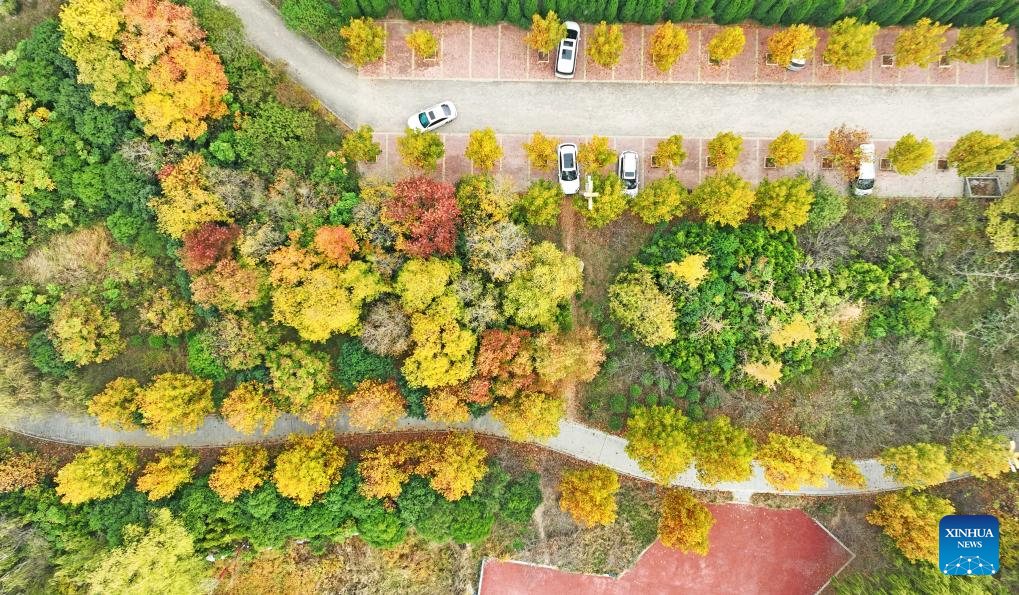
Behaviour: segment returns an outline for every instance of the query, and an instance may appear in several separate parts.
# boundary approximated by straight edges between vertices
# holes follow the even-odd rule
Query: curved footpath
[[[125,445],[156,448],[183,445],[193,447],[212,447],[261,442],[279,442],[292,432],[307,433],[316,429],[290,415],[282,416],[269,433],[254,435],[244,435],[232,429],[220,417],[210,416],[202,427],[193,433],[162,439],[140,430],[128,432],[102,428],[91,416],[75,416],[59,413],[47,413],[34,416],[14,417],[0,420],[0,426],[14,432],[40,439],[77,445]],[[652,481],[624,451],[627,440],[567,419],[560,423],[560,433],[541,445],[555,452],[584,461],[608,467],[622,474],[645,480]],[[748,501],[753,493],[827,496],[860,494],[898,489],[904,486],[885,478],[882,464],[872,459],[855,461],[868,481],[868,487],[862,490],[846,489],[830,481],[823,487],[804,487],[798,491],[786,492],[774,488],[764,478],[763,471],[755,462],[753,476],[749,479],[739,483],[728,482],[707,487],[699,481],[692,466],[671,485],[702,490],[731,491],[736,501]],[[451,429],[466,430],[502,438],[507,436],[501,424],[487,415],[462,424],[448,425],[415,418],[405,417],[398,422],[397,431],[447,431]],[[350,427],[345,416],[341,416],[331,428],[340,434],[362,433]],[[964,477],[953,474],[950,480]]]
[[[833,122],[845,122],[851,113],[859,124],[889,138],[910,132],[933,138],[953,138],[978,127],[1009,134],[1019,133],[1019,120],[1011,113],[1019,99],[1019,88],[981,90],[949,88],[898,88],[890,87],[839,88],[769,87],[749,85],[674,85],[580,83],[365,80],[311,42],[287,29],[274,8],[263,0],[219,0],[238,14],[251,42],[269,59],[286,64],[289,74],[319,98],[323,105],[350,125],[369,124],[379,131],[401,131],[405,115],[439,99],[454,98],[464,116],[449,129],[489,126],[501,133],[528,133],[539,129],[548,133],[653,135],[679,127],[686,136],[709,135],[726,128],[753,136],[778,135],[787,125],[813,136],[825,135]],[[211,447],[245,443],[280,441],[293,432],[310,432],[314,428],[291,416],[283,416],[267,435],[246,436],[229,428],[221,418],[210,416],[202,427],[190,434],[161,439],[140,431],[122,432],[101,428],[92,417],[48,413],[10,417],[0,420],[0,427],[34,438],[83,446],[121,444],[142,447]],[[605,466],[632,477],[651,480],[624,451],[627,440],[565,419],[558,434],[543,446],[573,458]],[[830,481],[823,488],[807,487],[795,492],[781,492],[767,483],[757,463],[749,481],[704,486],[690,468],[672,484],[702,490],[732,491],[736,500],[748,501],[753,493],[800,495],[845,495],[885,491],[904,487],[885,478],[883,466],[873,459],[856,461],[869,484],[865,490],[845,489]],[[502,425],[486,415],[455,427],[408,417],[399,422],[398,431],[425,431],[467,430],[498,437],[506,437]],[[340,434],[355,433],[343,417],[333,425]],[[533,109],[520,109],[523,96],[535,104]],[[653,116],[642,108],[654,104]],[[971,121],[971,114],[980,114],[980,122]],[[486,114],[483,123],[476,114]]]
[[[689,138],[710,138],[721,130],[732,130],[746,137],[773,138],[789,127],[811,138],[825,138],[831,128],[843,122],[869,130],[875,138],[895,139],[909,132],[933,140],[952,140],[977,128],[1011,136],[1019,132],[1019,118],[1015,118],[1015,107],[1019,102],[1019,87],[985,88],[868,86],[864,87],[755,85],[749,84],[671,84],[540,81],[384,80],[361,78],[311,41],[286,28],[278,12],[265,0],[218,0],[235,11],[244,24],[247,38],[269,59],[287,66],[288,73],[348,125],[370,124],[377,132],[403,132],[407,116],[430,104],[451,98],[457,105],[461,117],[442,131],[456,133],[489,126],[501,134],[529,134],[536,130],[555,135],[657,136],[678,132]]]

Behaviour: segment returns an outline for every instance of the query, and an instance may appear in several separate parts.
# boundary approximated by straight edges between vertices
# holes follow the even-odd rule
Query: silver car
[[[573,195],[580,191],[580,170],[577,158],[577,145],[570,143],[558,144],[557,150],[558,158],[558,179],[562,192],[567,195]]]
[[[458,114],[454,104],[450,101],[445,101],[426,109],[408,118],[407,124],[408,128],[427,132],[432,131],[455,120]]]
[[[566,35],[564,39],[560,41],[557,51],[554,69],[556,78],[572,79],[575,74],[579,46],[580,26],[575,22],[567,20],[564,24],[566,28]]]
[[[622,181],[624,194],[631,197],[636,196],[639,191],[639,155],[634,151],[627,150],[620,153],[618,157],[617,170],[618,175]]]

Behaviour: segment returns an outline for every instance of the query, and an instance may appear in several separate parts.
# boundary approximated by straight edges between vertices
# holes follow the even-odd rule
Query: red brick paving
[[[891,53],[898,28],[881,29],[875,40],[878,55],[864,70],[849,72],[821,64],[821,56],[828,36],[826,30],[818,30],[819,43],[804,72],[791,73],[780,67],[766,64],[767,40],[775,28],[745,26],[746,46],[741,55],[722,67],[708,64],[706,44],[720,27],[713,25],[684,25],[689,35],[689,50],[668,73],[661,73],[651,64],[648,48],[655,26],[624,25],[624,53],[620,64],[610,70],[597,66],[586,55],[584,41],[590,37],[592,25],[582,25],[581,53],[576,79],[581,81],[731,83],[826,85],[865,85],[1016,86],[1017,80],[1014,55],[1009,66],[1002,68],[993,59],[979,64],[954,63],[945,68],[936,64],[924,69],[913,66],[905,68],[881,66],[881,55]],[[537,56],[524,42],[525,30],[506,24],[490,27],[480,27],[462,23],[432,24],[385,20],[388,35],[385,61],[363,67],[360,73],[365,78],[426,78],[496,80],[550,80],[554,78],[551,64],[537,62]],[[436,64],[426,64],[414,58],[406,47],[404,36],[416,27],[431,29],[440,39],[440,58]],[[954,42],[958,32],[951,30],[947,35],[946,49]],[[1007,33],[1015,40],[1015,32],[1011,30]],[[1015,42],[1008,47],[1014,54]]]
[[[729,594],[740,593],[791,595],[816,593],[852,558],[852,554],[826,531],[800,510],[775,510],[737,505],[708,505],[717,519],[709,534],[711,546],[708,556],[679,553],[656,542],[641,556],[636,565],[618,578],[568,573],[553,568],[489,559],[483,565],[480,595],[557,595],[567,593],[590,595],[611,595],[693,593]]]

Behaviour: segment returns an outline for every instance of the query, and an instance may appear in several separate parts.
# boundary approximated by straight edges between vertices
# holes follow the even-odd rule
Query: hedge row
[[[603,21],[651,24],[667,19],[676,22],[692,20],[709,20],[722,25],[754,20],[764,25],[808,23],[818,26],[828,26],[842,17],[853,16],[875,22],[881,26],[910,25],[924,17],[958,26],[978,25],[993,17],[1013,25],[1019,24],[1019,4],[1013,0],[284,0],[281,9],[289,23],[355,18],[363,16],[382,18],[395,7],[406,19],[436,21],[461,20],[481,25],[509,22],[526,28],[530,23],[530,15],[553,10],[563,19],[591,23]]]

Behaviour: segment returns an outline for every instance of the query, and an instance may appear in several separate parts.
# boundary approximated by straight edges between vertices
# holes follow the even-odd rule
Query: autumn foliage
[[[347,402],[350,422],[352,426],[367,431],[377,431],[394,429],[397,421],[406,414],[406,402],[394,380],[383,382],[375,380],[366,380],[361,382],[349,396]]]
[[[269,431],[274,424],[279,414],[274,403],[269,397],[267,389],[263,384],[257,381],[249,381],[240,384],[228,393],[221,406],[220,413],[230,427],[245,434],[252,434],[261,427],[264,433]]]
[[[240,228],[235,225],[224,226],[213,222],[206,222],[186,233],[183,237],[183,245],[179,252],[181,263],[189,274],[194,275],[213,266],[220,260],[228,256],[234,243],[240,235]]]
[[[158,500],[170,496],[182,486],[190,482],[199,459],[197,454],[184,447],[177,447],[172,451],[158,455],[156,459],[145,466],[136,483],[137,491],[147,494],[149,500]]]
[[[441,439],[430,439],[382,445],[362,454],[357,470],[363,480],[358,490],[366,497],[394,499],[400,495],[403,486],[413,473],[428,478],[432,488],[448,500],[455,501],[471,494],[476,483],[484,477],[488,469],[486,462],[487,451],[478,444],[473,434],[465,433],[452,433]]]
[[[665,546],[685,552],[707,555],[709,548],[708,533],[716,521],[706,506],[697,500],[689,490],[671,489],[666,492],[663,500],[661,517],[658,529],[659,538]]]
[[[447,255],[453,252],[460,215],[453,186],[423,177],[416,177],[400,181],[394,187],[394,196],[383,203],[382,218],[399,232],[398,248],[410,255],[423,258],[434,255]]]
[[[273,480],[280,494],[293,500],[300,506],[309,506],[315,498],[329,490],[331,486],[339,480],[347,454],[346,449],[335,444],[335,435],[330,430],[322,430],[310,435],[291,434],[288,438],[286,448],[276,457]]]
[[[245,445],[225,448],[220,456],[209,477],[209,486],[224,502],[231,502],[245,492],[253,491],[265,482],[268,477],[268,470],[269,458],[268,453],[264,447],[255,445]]]
[[[110,498],[120,493],[125,488],[130,477],[137,467],[137,453],[133,449],[121,447],[107,447],[99,446],[85,449],[77,454],[72,461],[63,466],[55,476],[56,493],[61,496],[61,503],[74,505],[93,500]]]
[[[609,525],[615,521],[617,506],[615,497],[620,487],[618,474],[609,468],[600,466],[568,471],[564,472],[559,487],[561,493],[560,507],[563,511],[568,512],[579,525],[586,527],[597,525]]]

